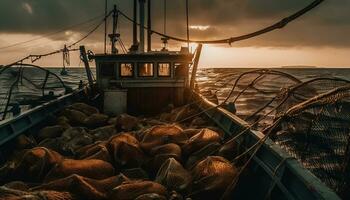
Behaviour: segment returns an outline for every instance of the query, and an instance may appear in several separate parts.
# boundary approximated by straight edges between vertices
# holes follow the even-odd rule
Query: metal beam
[[[140,3],[139,7],[140,13],[139,12],[140,22],[140,44],[139,48],[140,52],[144,52],[145,50],[145,29],[144,31],[145,23],[145,0],[139,0],[139,5]]]
[[[152,35],[151,37],[152,33],[151,31],[152,27],[152,12],[151,5],[152,7],[151,1],[153,0],[148,0],[148,18],[147,16],[148,23],[147,28],[148,26],[147,37],[147,43],[148,41],[147,47],[147,51],[150,52],[152,51]]]
[[[88,81],[91,88],[93,85],[93,80],[91,70],[89,65],[89,61],[86,53],[85,46],[80,46],[80,50],[81,58],[84,64],[87,75]]]
[[[134,0],[133,9],[133,18],[134,22],[133,23],[133,45],[135,48],[138,44],[137,33],[138,32],[137,29],[137,0]]]
[[[194,59],[192,73],[190,83],[190,88],[193,89],[194,89],[194,86],[196,78],[197,71],[200,57],[202,49],[202,44],[198,44],[198,46],[196,50],[195,58]]]

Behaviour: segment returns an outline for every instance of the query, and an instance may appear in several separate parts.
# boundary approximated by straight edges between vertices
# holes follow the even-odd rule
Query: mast
[[[186,26],[187,32],[187,41],[188,49],[190,48],[189,41],[190,37],[189,26],[189,2],[190,1],[186,0],[186,21],[187,25],[186,23],[187,28]]]
[[[148,41],[147,50],[148,52],[152,51],[152,35],[151,37],[152,33],[151,31],[152,27],[152,19],[151,4],[151,0],[148,0],[148,23],[147,28],[148,26],[147,37],[147,43]]]
[[[164,16],[163,27],[164,31],[163,29],[163,34],[166,35],[167,27],[166,28],[167,24],[167,0],[164,0],[164,5],[163,3],[164,9],[163,7],[164,11]],[[162,37],[161,39],[163,43],[163,46],[162,51],[167,51],[167,46],[169,38],[165,37]]]
[[[139,5],[140,3],[139,7],[140,13],[139,17],[140,15],[140,44],[139,48],[140,52],[144,52],[145,50],[145,29],[144,31],[145,23],[145,0],[139,0]]]
[[[137,15],[138,17],[137,8],[137,1],[139,0],[134,0],[133,3],[133,43],[129,50],[131,51],[129,52],[137,52],[139,47],[138,46],[137,29],[138,28],[137,21]]]
[[[104,34],[104,54],[106,54],[107,44],[107,20],[106,15],[107,17],[107,11],[108,7],[107,6],[108,0],[105,0],[105,16],[104,31],[105,31]]]
[[[114,5],[113,14],[113,30],[112,34],[109,35],[111,40],[111,53],[113,54],[117,54],[118,52],[117,48],[116,47],[116,43],[118,40],[120,35],[118,34],[117,33],[117,26],[118,16],[117,9],[116,5]]]

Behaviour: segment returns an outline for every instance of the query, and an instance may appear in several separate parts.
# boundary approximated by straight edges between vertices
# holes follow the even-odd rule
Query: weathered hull
[[[332,190],[327,187],[316,177],[307,170],[302,167],[298,162],[270,140],[267,139],[254,157],[248,166],[249,173],[241,175],[239,183],[235,189],[235,199],[264,199],[268,198],[275,199],[340,199]],[[1,122],[0,127],[0,138],[1,158],[3,163],[7,159],[6,155],[14,149],[13,140],[18,136],[24,133],[36,134],[39,127],[45,124],[49,118],[66,106],[86,98],[83,90],[79,90],[74,93],[67,95],[28,111],[15,118]],[[226,132],[227,136],[231,138],[236,136],[248,127],[248,124],[233,114],[208,101],[201,95],[191,91],[191,96],[194,103],[200,109],[219,127]],[[253,131],[249,129],[238,139],[240,146],[244,149],[249,148],[265,136],[260,132]]]

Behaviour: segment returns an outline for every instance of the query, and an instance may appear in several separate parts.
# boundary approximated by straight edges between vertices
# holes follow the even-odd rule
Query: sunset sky
[[[305,66],[336,67],[350,67],[350,0],[325,0],[319,7],[280,30],[248,41],[233,43],[232,46],[226,45],[204,45],[200,66],[205,67],[271,67],[300,65]],[[0,64],[5,65],[29,54],[39,54],[49,52],[63,47],[64,44],[70,44],[80,38],[95,26],[102,18],[75,28],[69,29],[58,34],[46,36],[51,33],[104,14],[104,0],[0,0]],[[190,0],[190,11],[191,39],[219,39],[248,33],[272,24],[302,8],[313,0]],[[185,38],[186,32],[185,0],[167,0],[167,34]],[[100,54],[103,50],[103,25],[99,31],[83,42],[86,48]],[[163,32],[163,0],[153,0],[153,29]],[[120,31],[123,41],[127,47],[130,47],[132,26],[128,21],[120,18]],[[132,0],[109,0],[109,9],[116,3],[121,10],[132,17]],[[62,54],[52,57],[48,57],[37,63],[43,66],[60,66],[62,62]],[[42,37],[38,40],[9,48],[2,48],[12,44],[37,38]],[[79,66],[78,55],[72,53],[72,66]],[[160,38],[153,35],[154,47],[160,49]],[[170,42],[171,48],[179,49],[184,44]]]

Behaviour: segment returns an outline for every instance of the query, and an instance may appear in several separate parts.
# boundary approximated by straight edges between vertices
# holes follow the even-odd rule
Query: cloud
[[[190,24],[194,26],[205,26],[205,29],[191,29],[191,39],[218,39],[248,33],[264,27],[273,23],[304,7],[313,0],[190,0]],[[98,0],[0,0],[0,17],[5,20],[0,20],[0,33],[9,33],[41,35],[49,33],[70,25],[75,24],[103,13],[104,7],[103,1]],[[317,8],[283,29],[252,40],[238,43],[233,45],[240,46],[253,46],[276,47],[301,46],[316,47],[321,46],[350,47],[350,41],[347,37],[350,33],[350,0],[327,0]],[[186,37],[185,1],[168,1],[167,17],[168,33],[179,37]],[[153,0],[153,28],[159,31],[163,30],[163,0]],[[118,7],[132,17],[132,0],[109,0],[111,9],[113,3],[118,3]],[[122,20],[120,25],[124,40],[130,41],[131,23]],[[85,33],[89,31],[96,22],[68,31]],[[103,33],[102,29],[88,41],[102,42]],[[49,38],[55,40],[64,40],[72,37],[68,34],[63,34]]]

